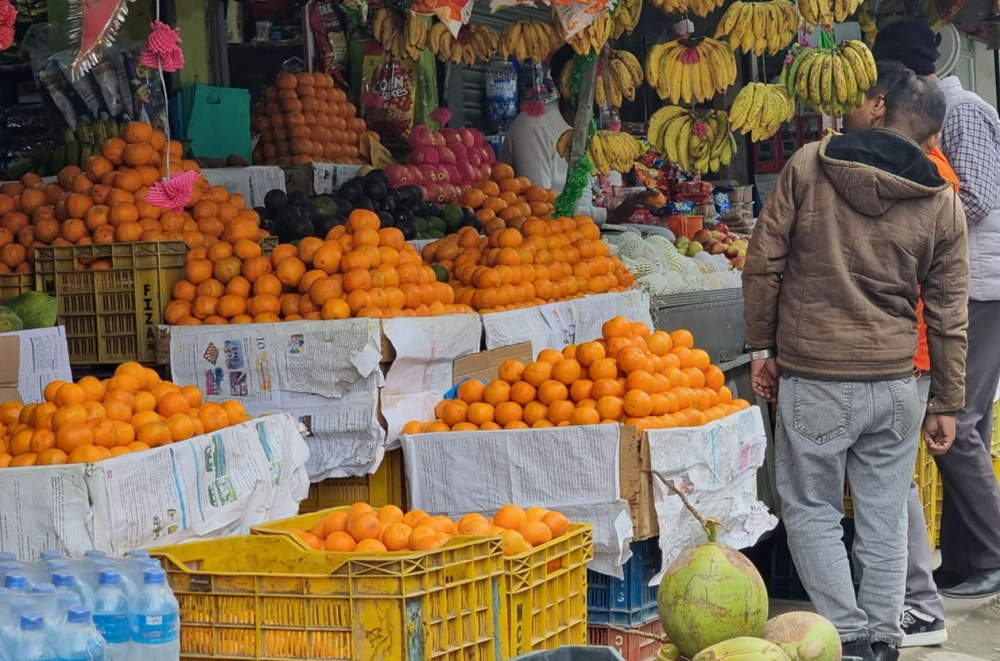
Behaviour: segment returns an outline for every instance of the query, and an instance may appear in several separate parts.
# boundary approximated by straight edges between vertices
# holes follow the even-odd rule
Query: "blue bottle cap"
[[[84,557],[93,559],[106,558],[107,556],[105,552],[100,550],[92,550],[85,551]]]
[[[121,575],[118,571],[110,570],[102,570],[99,575],[99,585],[118,585],[121,581]]]
[[[67,618],[70,623],[89,623],[91,620],[91,612],[88,608],[81,606],[77,606],[69,609]]]
[[[133,558],[150,558],[150,555],[148,551],[144,549],[137,549],[128,553],[128,557]]]
[[[15,590],[24,589],[30,584],[28,578],[25,574],[18,572],[12,572],[7,574],[4,585],[8,588]]]
[[[64,559],[54,559],[52,560],[46,560],[44,564],[46,568],[53,572],[60,570],[69,569],[69,563]]]
[[[0,564],[0,572],[22,571],[24,567],[22,564],[16,561],[6,561],[1,563]]]
[[[40,556],[41,560],[52,560],[59,559],[63,557],[63,553],[58,550],[51,549],[49,550],[43,550]]]
[[[32,594],[53,594],[56,592],[56,588],[53,584],[49,583],[39,583],[32,586]]]
[[[57,587],[72,587],[76,582],[74,574],[68,571],[62,570],[52,572],[51,579],[52,584]]]
[[[44,622],[43,614],[34,611],[23,614],[21,617],[20,624],[21,630],[28,631],[38,631],[42,630]]]
[[[161,569],[157,569],[149,568],[144,573],[144,583],[148,585],[151,584],[164,584],[166,581],[166,573]]]

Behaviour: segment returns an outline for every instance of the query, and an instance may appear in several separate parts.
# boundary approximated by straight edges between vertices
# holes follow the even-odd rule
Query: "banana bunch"
[[[617,39],[634,31],[638,24],[643,4],[642,0],[619,0],[618,4],[613,17],[613,25],[612,36]]]
[[[499,37],[495,30],[487,26],[479,26],[473,25],[463,26],[459,32],[457,39],[453,36],[444,23],[436,22],[430,30],[428,37],[428,47],[441,62],[462,63],[471,66],[477,61],[487,62],[492,55],[496,53],[499,47]]]
[[[636,90],[644,81],[642,67],[638,60],[630,51],[606,49],[606,58],[602,57],[598,62],[598,71],[595,86],[595,104],[601,107],[611,106],[617,108],[622,106],[623,100],[634,101]],[[573,70],[573,61],[571,60],[564,66],[559,82],[559,92],[565,98],[571,98],[571,82]]]
[[[732,50],[739,48],[744,52],[759,55],[766,53],[773,55],[781,51],[794,41],[801,21],[801,17],[795,4],[789,0],[774,0],[745,2],[741,0],[736,0],[727,9],[718,23],[715,38],[725,36]]]
[[[699,17],[705,17],[720,7],[724,4],[724,0],[649,0],[652,4],[668,14],[676,14],[685,13],[690,11]]]
[[[552,50],[558,47],[563,42],[556,30],[551,24],[534,21],[518,21],[504,28],[499,39],[500,53],[505,59],[513,55],[520,61],[530,59],[536,62],[543,62]]]
[[[402,14],[388,8],[384,7],[376,12],[373,23],[373,37],[388,52],[395,58],[399,59],[408,58],[412,60],[418,59],[422,50],[427,47],[429,29],[425,18],[410,13]]]
[[[560,43],[564,42],[569,43],[576,53],[580,55],[588,55],[592,48],[596,53],[600,53],[611,36],[613,25],[613,21],[609,12],[603,12],[595,21],[572,36],[567,36],[563,30],[562,24],[553,10],[553,21],[556,26]]]
[[[722,110],[696,111],[677,106],[663,106],[650,117],[647,137],[651,146],[665,155],[671,161],[678,164],[683,171],[690,173],[717,172],[721,166],[729,164],[737,150],[736,139],[731,130],[727,114]]]
[[[842,23],[856,12],[863,0],[798,0],[798,7],[805,22],[811,25],[831,25],[835,22]]]
[[[869,46],[873,45],[878,33],[877,23],[871,14],[870,0],[863,0],[860,6],[860,10],[858,13],[858,19],[862,33],[863,39]]]
[[[588,147],[587,154],[596,171],[606,175],[612,170],[624,173],[630,172],[634,167],[635,161],[644,151],[642,144],[631,135],[627,133],[598,130],[592,136]],[[574,129],[568,129],[562,134],[557,142],[557,152],[568,161],[571,155],[571,146]]]
[[[796,52],[790,64],[783,69],[779,80],[792,97],[826,113],[842,116],[863,103],[867,91],[876,79],[876,65],[870,50],[863,42],[856,40],[846,40],[835,48],[821,49],[802,48]]]
[[[646,78],[656,90],[661,99],[668,99],[675,104],[682,100],[685,104],[706,101],[735,82],[737,73],[735,56],[726,43],[715,39],[705,37],[694,39],[677,40],[655,45],[649,50],[645,65]]]
[[[790,120],[795,115],[795,106],[793,100],[784,87],[780,85],[751,82],[742,88],[736,97],[730,111],[729,117],[731,129],[745,135],[749,133],[753,142],[767,139],[774,135],[783,123]]]

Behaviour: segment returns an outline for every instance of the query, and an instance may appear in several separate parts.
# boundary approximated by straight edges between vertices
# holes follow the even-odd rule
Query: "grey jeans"
[[[819,381],[786,375],[780,382],[776,444],[776,477],[791,554],[805,587],[818,612],[835,624],[844,642],[865,639],[897,644],[903,639],[899,624],[904,598],[907,561],[907,495],[912,479],[923,412],[914,378],[868,382]],[[855,554],[862,570],[860,591],[855,597],[848,555],[842,541],[843,500],[845,471],[852,486],[856,529]]]

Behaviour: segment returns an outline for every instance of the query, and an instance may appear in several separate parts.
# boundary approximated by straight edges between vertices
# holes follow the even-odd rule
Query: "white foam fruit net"
[[[635,276],[638,284],[652,295],[665,295],[696,291],[735,288],[741,287],[741,272],[729,269],[729,261],[722,255],[698,254],[693,258],[680,254],[668,237],[653,235],[643,238],[638,232],[626,232],[615,236],[607,237],[607,241],[615,247],[622,260]]]

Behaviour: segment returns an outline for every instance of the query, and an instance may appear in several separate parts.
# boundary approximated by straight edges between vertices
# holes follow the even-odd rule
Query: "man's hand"
[[[779,379],[778,368],[775,357],[766,359],[756,360],[751,362],[751,382],[754,393],[772,403],[776,403]]]
[[[609,215],[608,222],[615,224],[627,223],[635,212],[640,208],[645,208],[648,210],[655,210],[661,208],[666,202],[665,196],[657,190],[646,190],[626,197]]]
[[[932,456],[939,456],[947,452],[955,439],[956,433],[956,426],[955,417],[950,415],[928,414],[924,422],[924,438],[928,453]]]

